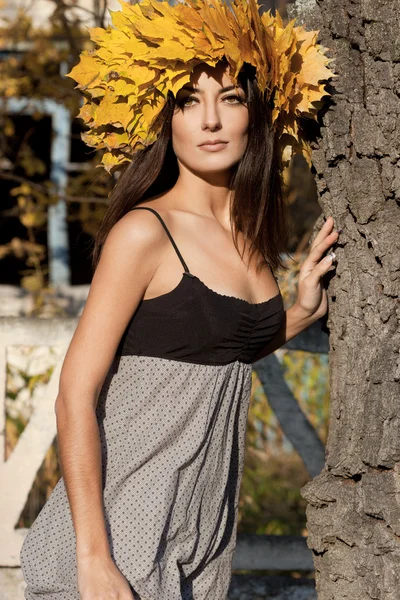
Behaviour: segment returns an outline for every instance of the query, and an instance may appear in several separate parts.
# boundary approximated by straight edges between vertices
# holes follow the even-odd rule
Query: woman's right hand
[[[91,557],[78,561],[78,588],[82,600],[135,600],[129,584],[114,562],[111,557]]]

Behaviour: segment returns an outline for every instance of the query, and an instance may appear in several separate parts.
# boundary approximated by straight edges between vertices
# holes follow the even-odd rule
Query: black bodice
[[[164,222],[156,211],[148,207],[134,207],[150,210],[158,217],[173,244],[185,270],[178,285],[168,293],[141,301],[126,328],[119,344],[117,355],[144,355],[204,364],[218,365],[236,361],[251,363],[262,349],[276,334],[283,324],[284,318],[284,307],[281,293],[261,303],[251,303],[235,297],[221,294],[209,288],[197,277],[190,272]]]

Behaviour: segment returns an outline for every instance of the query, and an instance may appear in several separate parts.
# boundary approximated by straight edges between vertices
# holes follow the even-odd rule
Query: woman
[[[322,257],[338,238],[330,216],[312,244],[308,258],[301,267],[297,302],[286,311],[271,267],[278,264],[286,232],[279,189],[276,153],[267,108],[246,68],[235,87],[227,63],[222,60],[214,67],[201,63],[161,114],[162,132],[152,147],[138,154],[119,181],[98,236],[94,254],[95,272],[86,304],[64,361],[56,405],[59,452],[63,476],[25,538],[20,559],[27,585],[25,598],[55,600],[131,600],[223,600],[227,596],[236,541],[237,513],[253,362],[278,348],[327,312],[327,296],[320,279],[332,267],[332,256]],[[247,239],[258,243],[247,248],[245,235],[239,230],[235,241],[231,218],[239,208],[249,231]],[[147,190],[138,189],[145,179]],[[255,221],[262,218],[258,233]]]

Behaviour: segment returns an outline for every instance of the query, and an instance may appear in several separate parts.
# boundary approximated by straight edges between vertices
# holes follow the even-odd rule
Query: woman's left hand
[[[309,254],[303,263],[300,269],[298,283],[298,295],[295,303],[299,309],[303,312],[305,317],[312,317],[316,319],[320,318],[327,312],[328,304],[327,293],[322,284],[321,279],[324,274],[331,268],[333,261],[330,254],[326,257],[322,258],[325,252],[337,241],[339,234],[337,231],[332,231],[334,223],[333,217],[329,216],[314,240],[311,246]]]

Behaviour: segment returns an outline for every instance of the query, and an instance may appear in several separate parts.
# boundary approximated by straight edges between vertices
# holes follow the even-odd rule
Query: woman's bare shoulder
[[[145,210],[130,210],[116,222],[109,232],[109,237],[120,243],[135,246],[141,245],[154,247],[154,245],[162,244],[165,237],[165,232],[158,219],[151,211]],[[164,215],[154,206],[162,218]]]

